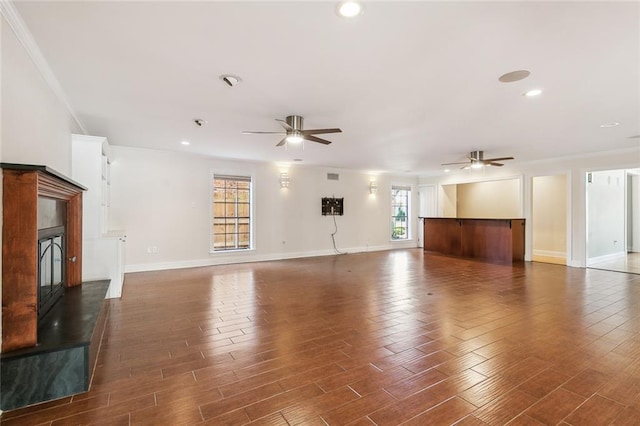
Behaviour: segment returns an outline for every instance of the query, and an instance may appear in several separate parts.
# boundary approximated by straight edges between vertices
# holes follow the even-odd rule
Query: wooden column
[[[67,221],[66,225],[67,239],[66,256],[67,286],[70,287],[81,285],[82,281],[82,208],[83,204],[82,199],[82,193],[78,193],[69,200],[67,206]]]
[[[51,169],[43,166],[0,163],[3,170],[2,289],[2,352],[6,352],[37,345],[38,307],[38,284],[37,280],[38,258],[38,227],[37,223],[38,209],[38,197],[45,197],[67,202],[67,216],[65,225],[66,239],[66,286],[75,286],[81,284],[82,274],[82,192],[85,188]],[[70,261],[75,256],[76,262]]]
[[[24,347],[32,346],[37,343],[37,228],[37,176],[33,174],[24,174],[8,170],[3,172],[3,188],[2,267],[2,351],[4,352]]]

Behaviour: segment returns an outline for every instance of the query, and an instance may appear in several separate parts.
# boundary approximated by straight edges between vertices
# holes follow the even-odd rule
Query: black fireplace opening
[[[43,317],[63,295],[65,286],[65,229],[63,225],[55,227],[38,230],[38,318]]]

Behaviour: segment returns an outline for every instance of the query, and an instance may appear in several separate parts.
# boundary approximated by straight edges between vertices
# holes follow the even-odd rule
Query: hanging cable
[[[337,222],[335,216],[335,214],[332,215],[333,218],[335,229],[331,236],[332,241],[334,250],[336,253],[337,254],[344,255],[342,254],[347,254],[347,252],[342,252],[337,249],[335,239],[335,235],[336,235],[338,231]]]

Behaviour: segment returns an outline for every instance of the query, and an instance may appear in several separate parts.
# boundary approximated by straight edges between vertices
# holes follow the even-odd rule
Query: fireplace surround
[[[53,306],[52,298],[65,288],[80,285],[82,278],[82,193],[86,188],[46,166],[0,163],[3,170],[2,285],[2,353],[38,345],[38,313]],[[39,228],[45,229],[61,227],[65,238],[55,239],[62,249],[57,258],[50,258],[51,262],[59,261],[62,285],[58,284],[55,291],[50,291],[39,297],[41,284],[38,271],[42,268],[40,258],[42,254],[38,248],[40,244]],[[42,238],[51,237],[49,229]],[[53,284],[48,290],[53,290]],[[54,206],[47,209],[47,205]]]
[[[83,186],[45,166],[0,163],[3,172],[2,281],[2,352],[0,358],[0,410],[10,410],[87,391],[90,384],[109,310],[105,297],[110,281],[105,280],[82,283],[82,204]]]

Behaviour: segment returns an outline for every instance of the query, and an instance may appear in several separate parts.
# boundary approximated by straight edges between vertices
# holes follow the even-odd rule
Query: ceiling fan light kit
[[[303,142],[304,139],[302,135],[297,131],[295,131],[291,134],[286,136],[286,141],[289,143],[293,143],[295,144]]]
[[[363,8],[362,4],[358,1],[344,1],[339,3],[336,9],[337,13],[340,17],[348,18],[352,18],[357,16],[363,13]]]

